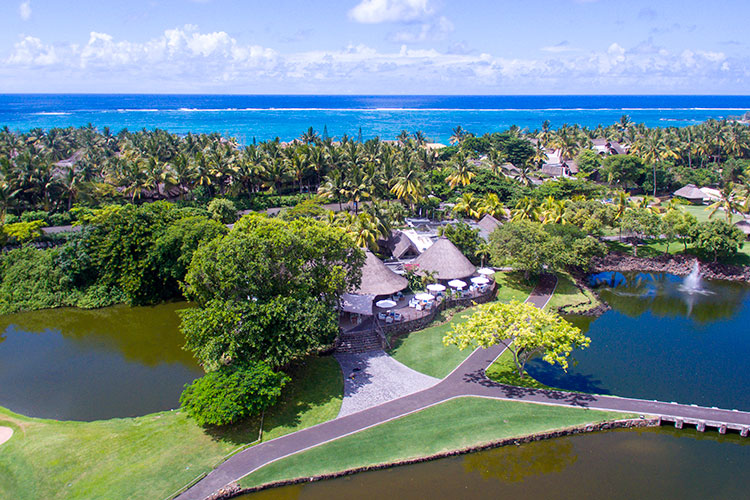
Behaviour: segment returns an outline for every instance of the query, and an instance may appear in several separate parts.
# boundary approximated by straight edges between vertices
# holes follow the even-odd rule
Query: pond
[[[582,329],[592,340],[589,348],[574,352],[575,364],[569,368],[567,373],[540,360],[533,360],[528,367],[528,372],[543,383],[563,389],[743,410],[750,410],[750,380],[747,376],[750,365],[750,288],[747,284],[719,281],[686,282],[686,278],[665,274],[633,273],[602,273],[591,276],[591,281],[612,309],[596,319],[576,317],[567,318]]]
[[[495,449],[413,465],[353,475],[333,480],[281,487],[239,497],[245,500],[284,499],[308,500],[338,498],[429,498],[433,500],[464,498],[563,499],[599,498],[614,499],[652,499],[679,498],[684,500],[713,498],[732,499],[747,499],[746,471],[750,458],[750,440],[736,435],[700,434],[695,431],[664,428],[621,430],[566,437]]]
[[[178,407],[179,396],[184,385],[202,375],[202,371],[190,353],[183,350],[184,339],[179,330],[179,318],[176,311],[188,307],[186,302],[177,302],[148,307],[128,307],[123,305],[94,310],[85,310],[68,308],[21,313],[0,317],[0,405],[27,416],[71,420],[93,420],[140,415]]]

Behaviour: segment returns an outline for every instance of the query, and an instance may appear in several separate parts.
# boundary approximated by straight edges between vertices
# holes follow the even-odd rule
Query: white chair
[[[378,313],[378,319],[383,320],[387,319],[385,314],[381,312],[382,313]]]
[[[397,322],[401,321],[403,318],[401,314],[399,313],[395,313],[394,316],[394,320]]]
[[[432,302],[428,302],[425,306],[425,310],[431,310],[432,308]]]
[[[394,317],[388,316],[385,320],[387,324],[389,324],[393,323],[394,319],[392,318]]]
[[[416,310],[421,311],[423,310],[423,308],[422,304],[418,304],[415,306]]]

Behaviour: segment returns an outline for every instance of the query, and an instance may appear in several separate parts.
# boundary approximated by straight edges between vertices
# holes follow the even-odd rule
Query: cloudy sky
[[[748,0],[631,0],[627,2],[611,0],[274,0],[75,0],[3,0],[0,8],[0,92],[275,93],[372,94],[747,94],[750,87],[750,49],[746,33],[750,10]]]

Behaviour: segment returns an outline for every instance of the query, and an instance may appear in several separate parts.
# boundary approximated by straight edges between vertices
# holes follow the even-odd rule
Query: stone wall
[[[591,272],[615,271],[624,272],[634,271],[639,272],[661,272],[679,275],[686,275],[690,273],[696,261],[695,257],[683,255],[665,255],[654,258],[640,258],[620,253],[612,253],[604,257],[594,257],[591,261]],[[744,266],[734,266],[717,263],[700,263],[701,276],[706,279],[714,279],[750,282],[750,267]]]

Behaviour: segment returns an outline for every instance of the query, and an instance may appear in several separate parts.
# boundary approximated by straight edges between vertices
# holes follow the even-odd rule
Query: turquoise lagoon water
[[[532,130],[540,128],[543,120],[549,120],[554,128],[566,123],[595,127],[599,124],[609,125],[618,121],[623,114],[629,115],[633,121],[655,127],[692,125],[707,120],[741,115],[750,110],[750,96],[315,96],[293,95],[249,96],[221,95],[89,95],[16,94],[0,96],[0,125],[23,131],[38,127],[44,128],[93,125],[101,130],[105,125],[115,131],[125,128],[133,130],[161,128],[177,133],[217,132],[238,138],[244,144],[278,137],[282,140],[292,140],[312,125],[319,133],[326,127],[330,136],[339,137],[346,134],[355,138],[361,128],[364,139],[377,136],[391,140],[404,129],[410,132],[421,130],[432,140],[447,143],[453,128],[458,125],[477,134],[504,130],[514,124]]]

